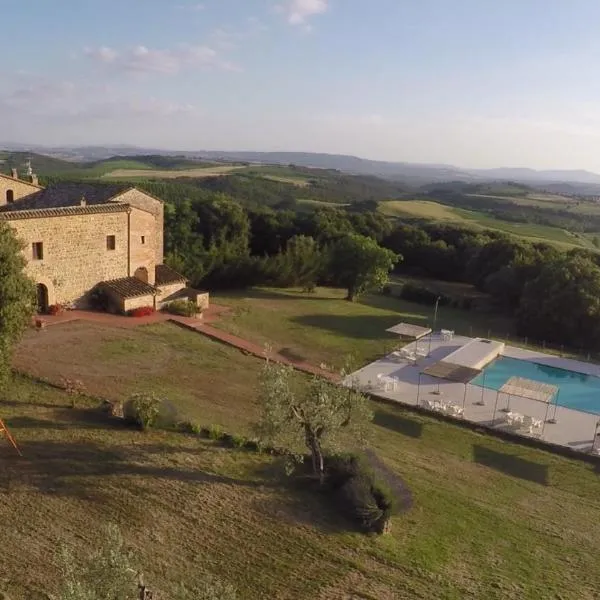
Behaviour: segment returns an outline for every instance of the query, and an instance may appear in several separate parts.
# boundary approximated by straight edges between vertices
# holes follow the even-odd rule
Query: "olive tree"
[[[144,597],[147,589],[142,580],[142,575],[134,566],[134,558],[126,548],[119,528],[112,524],[107,527],[105,536],[99,548],[83,560],[78,560],[72,552],[63,545],[60,550],[59,560],[62,578],[62,585],[58,598],[62,600],[137,600]],[[230,585],[209,574],[203,574],[201,583],[193,587],[188,587],[182,584],[169,598],[176,600],[238,600],[237,591]]]
[[[263,442],[283,449],[296,461],[302,461],[302,448],[308,448],[311,457],[313,472],[322,483],[324,479],[324,451],[338,451],[344,446],[363,443],[365,439],[368,423],[373,419],[367,399],[354,384],[348,387],[339,385],[315,375],[307,385],[296,384],[291,367],[267,361],[262,373],[259,398],[261,414],[257,429]]]
[[[12,353],[14,347],[19,340],[25,329],[30,325],[34,310],[35,287],[33,283],[25,274],[26,261],[22,253],[22,245],[16,237],[12,229],[5,222],[0,222],[0,383],[5,383],[10,374]]]

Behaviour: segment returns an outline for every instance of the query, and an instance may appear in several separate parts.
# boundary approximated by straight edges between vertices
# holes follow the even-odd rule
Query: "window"
[[[33,260],[43,260],[43,243],[41,242],[36,242],[32,244],[32,250]]]
[[[14,191],[11,189],[10,189],[6,191],[6,201],[9,205],[10,204],[14,202]]]
[[[145,236],[141,236],[141,244],[144,245],[145,243]]]
[[[116,248],[116,239],[114,235],[110,235],[106,237],[107,250],[115,250]]]

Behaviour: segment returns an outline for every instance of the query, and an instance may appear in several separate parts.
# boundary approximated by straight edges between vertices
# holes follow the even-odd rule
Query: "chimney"
[[[39,184],[38,180],[38,176],[34,174],[33,173],[30,177],[31,181],[32,184],[38,186]]]
[[[16,168],[12,168],[11,171],[12,178],[17,179],[18,179],[18,170]]]
[[[87,204],[85,196],[82,196],[80,200],[80,206],[85,207]]]

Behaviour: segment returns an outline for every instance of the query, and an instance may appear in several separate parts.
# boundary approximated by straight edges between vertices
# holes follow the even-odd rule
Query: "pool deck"
[[[467,342],[466,344],[442,359],[442,362],[447,362],[461,366],[479,370],[496,358],[504,351],[505,343],[480,338],[476,338]]]
[[[415,406],[423,406],[426,398],[432,400],[441,398],[464,406],[464,419],[492,428],[508,430],[505,412],[509,398],[492,390],[469,384],[456,383],[422,374],[422,370],[442,360],[473,340],[472,338],[457,336],[446,342],[436,332],[429,336],[418,341],[418,349],[431,349],[430,356],[419,360],[417,364],[389,355],[362,368],[349,376],[345,382],[357,381],[362,388],[377,396],[406,405]],[[524,398],[511,397],[510,410],[542,420],[556,418],[556,423],[545,422],[542,435],[524,435],[583,452],[591,452],[596,424],[600,420],[600,416],[583,412],[552,404],[546,414],[547,404]],[[509,346],[505,346],[502,352],[503,356],[519,359],[600,377],[600,366]],[[378,374],[396,378],[398,382],[395,391],[384,391],[378,384]],[[406,348],[414,349],[414,342]],[[497,406],[494,412],[497,397]]]

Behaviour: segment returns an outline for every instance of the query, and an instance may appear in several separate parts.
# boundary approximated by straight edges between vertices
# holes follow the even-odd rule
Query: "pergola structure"
[[[429,366],[419,373],[419,380],[417,390],[417,406],[419,403],[421,377],[424,374],[436,378],[464,384],[463,411],[465,406],[467,393],[467,386],[471,380],[481,373],[481,370],[444,361],[440,361]],[[438,389],[435,393],[440,394],[439,385]]]
[[[386,331],[397,335],[401,338],[403,338],[415,341],[415,351],[417,348],[419,340],[427,335],[432,333],[432,328],[424,327],[407,323],[400,323],[385,330]]]
[[[498,399],[500,394],[504,394],[508,395],[508,403],[505,410],[510,411],[510,397],[514,396],[546,403],[546,410],[542,432],[543,433],[545,427],[545,423],[548,422],[548,412],[554,398],[554,414],[553,419],[549,422],[555,422],[556,413],[559,391],[559,387],[534,380],[527,379],[515,376],[510,378],[502,387],[497,390],[495,405],[494,407],[493,422],[495,421]]]

